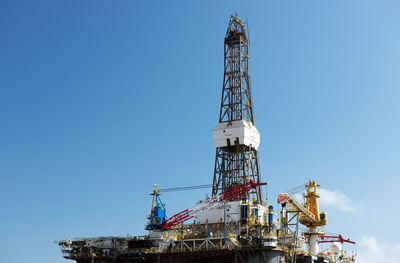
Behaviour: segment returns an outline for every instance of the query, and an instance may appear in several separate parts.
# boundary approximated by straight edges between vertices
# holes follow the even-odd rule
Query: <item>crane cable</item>
[[[296,187],[286,191],[287,194],[292,195],[301,191],[304,189],[305,189],[305,185],[303,184],[301,185],[300,185]]]
[[[201,185],[187,186],[183,187],[167,188],[158,190],[158,191],[163,192],[183,191],[188,190],[193,190],[206,188],[210,188],[214,185],[212,184],[203,184],[205,185]]]

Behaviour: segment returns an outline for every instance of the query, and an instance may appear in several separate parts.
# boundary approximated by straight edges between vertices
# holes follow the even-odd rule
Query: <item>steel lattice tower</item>
[[[249,50],[248,35],[246,32],[247,25],[236,16],[231,16],[224,42],[224,74],[219,123],[213,132],[213,137],[216,147],[216,153],[212,195],[214,196],[223,191],[235,185],[245,183],[252,179],[256,182],[260,182],[260,178],[257,151],[260,141],[260,136],[254,124],[253,107],[249,73]],[[255,194],[258,202],[262,203],[261,192],[260,186],[255,191],[249,194]]]

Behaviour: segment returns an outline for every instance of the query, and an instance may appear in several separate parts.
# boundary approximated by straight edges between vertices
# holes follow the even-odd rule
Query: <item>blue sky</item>
[[[327,1],[95,1],[0,1],[0,201],[0,261],[5,263],[30,262],[36,263],[65,262],[53,240],[75,237],[142,234],[151,199],[148,193],[155,182],[162,188],[212,183],[215,150],[212,140],[212,131],[218,120],[223,71],[223,39],[230,15],[236,13],[249,21],[251,44],[251,76],[255,108],[256,125],[261,134],[260,165],[263,180],[268,182],[268,200],[275,205],[277,194],[316,178],[330,195],[320,206],[328,213],[329,223],[326,230],[331,233],[339,233],[358,242],[359,262],[368,262],[381,253],[386,255],[382,262],[400,262],[393,258],[399,251],[398,233],[393,222],[400,214],[396,206],[400,199],[398,192],[400,165],[400,88],[400,30],[399,1],[345,0]],[[170,215],[192,205],[206,194],[206,189],[190,192],[169,193],[163,196]]]

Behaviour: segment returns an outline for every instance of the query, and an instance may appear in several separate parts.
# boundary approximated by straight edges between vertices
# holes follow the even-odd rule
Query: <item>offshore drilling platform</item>
[[[261,262],[270,263],[355,262],[355,254],[344,251],[341,244],[354,242],[344,238],[340,235],[334,236],[325,235],[324,227],[327,223],[327,214],[319,211],[317,185],[316,181],[309,181],[299,189],[305,190],[305,200],[303,204],[293,197],[294,191],[278,195],[278,203],[281,207],[278,217],[271,204],[263,204],[261,187],[267,183],[261,181],[257,151],[260,144],[260,135],[255,126],[253,105],[249,74],[249,50],[247,24],[235,16],[231,16],[224,41],[224,73],[219,122],[213,131],[213,138],[216,148],[216,152],[213,184],[160,190],[156,188],[151,192],[152,198],[151,210],[146,227],[148,234],[144,236],[124,237],[105,237],[61,240],[57,242],[61,248],[64,258],[74,260],[78,263],[116,263],[157,262],[161,263],[178,262]],[[167,218],[165,206],[160,197],[160,193],[177,190],[188,190],[212,186],[212,196],[200,201],[192,207]],[[330,243],[329,249],[321,249],[323,243]],[[299,224],[308,228],[300,233]]]

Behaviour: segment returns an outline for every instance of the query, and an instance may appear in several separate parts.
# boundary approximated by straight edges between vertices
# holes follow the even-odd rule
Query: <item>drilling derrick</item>
[[[252,97],[249,72],[249,49],[248,36],[246,31],[247,25],[241,20],[235,16],[231,16],[224,42],[224,73],[219,123],[213,131],[213,137],[216,148],[216,153],[212,194],[213,196],[237,185],[248,183],[251,179],[260,184],[260,178],[257,151],[260,143],[260,135],[254,124],[254,119]],[[262,203],[260,185],[251,192],[246,193],[246,197],[249,198],[250,194],[254,194],[258,202]]]

